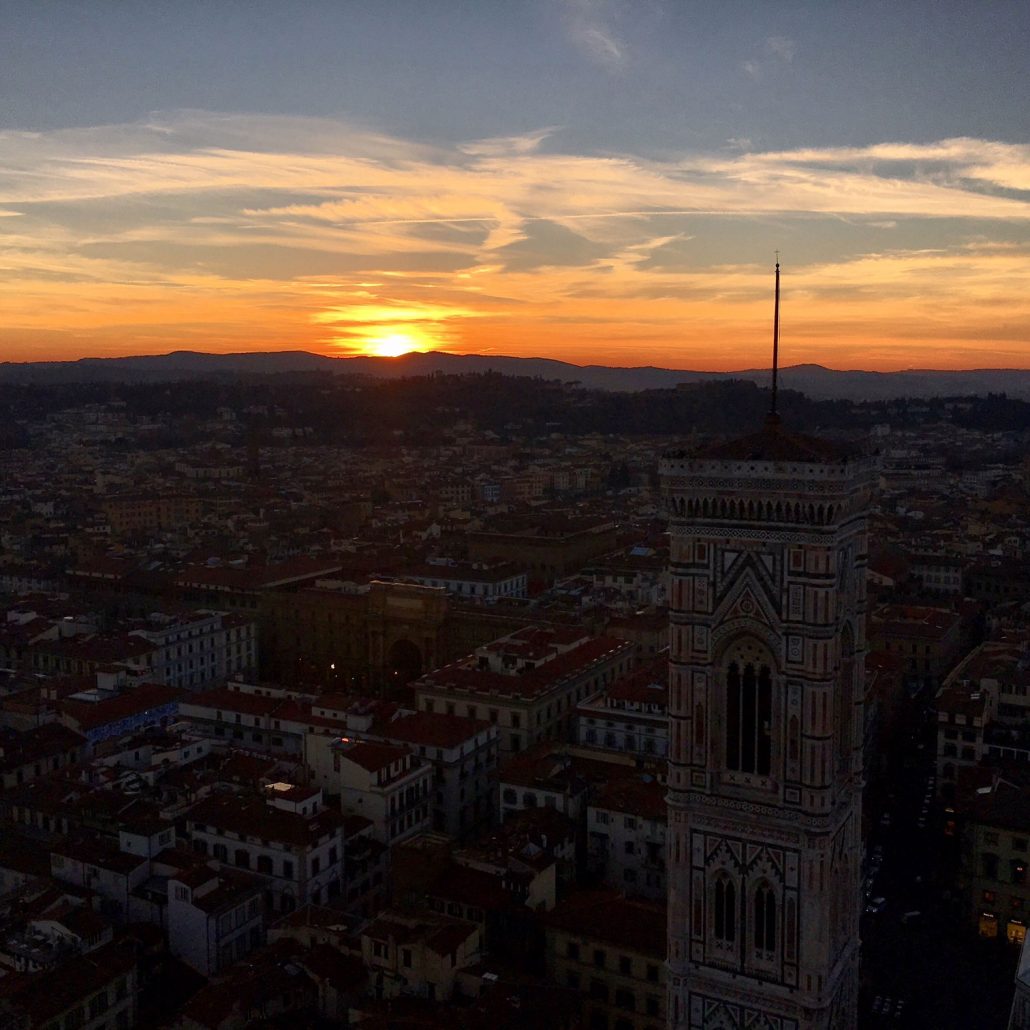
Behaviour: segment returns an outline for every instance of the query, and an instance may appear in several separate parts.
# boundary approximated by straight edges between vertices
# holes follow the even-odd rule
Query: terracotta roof
[[[540,917],[546,924],[584,938],[612,945],[664,961],[666,953],[667,917],[665,904],[639,899],[629,899],[614,891],[581,891],[564,900],[551,912]]]
[[[435,877],[425,891],[427,896],[448,900],[459,901],[463,904],[494,911],[507,909],[518,905],[510,891],[506,890],[500,876],[480,869],[461,866],[451,861],[439,876]]]
[[[219,883],[214,889],[199,895],[194,891],[191,901],[194,907],[210,915],[235,907],[244,901],[262,894],[266,878],[247,874],[234,869],[224,868],[215,874]]]
[[[136,966],[136,960],[130,949],[112,942],[91,952],[78,955],[53,969],[28,976],[13,974],[0,979],[0,998],[8,1000],[16,1010],[27,1013],[33,1026],[39,1027],[127,973]]]
[[[0,834],[0,867],[32,876],[50,877],[49,849],[40,842],[20,835],[6,826]]]
[[[970,720],[977,718],[983,718],[988,704],[987,694],[979,692],[972,692],[961,687],[949,687],[941,691],[936,698],[936,707],[939,712],[955,715],[961,714]]]
[[[182,570],[175,581],[180,585],[206,587],[230,591],[259,590],[323,576],[328,576],[341,570],[342,566],[339,561],[308,558],[296,558],[278,565],[256,566],[245,568],[200,566]]]
[[[187,812],[187,820],[192,824],[200,823],[216,828],[223,834],[227,831],[302,847],[314,845],[322,836],[335,833],[343,824],[342,814],[328,808],[310,816],[289,812],[270,805],[263,798],[220,794],[203,799]]]
[[[614,778],[599,789],[596,797],[591,803],[591,807],[621,812],[662,822],[667,821],[666,798],[666,788],[652,777],[645,774],[641,776]]]
[[[381,735],[416,745],[425,745],[443,748],[456,748],[491,726],[490,722],[453,715],[421,711],[414,714],[403,716],[376,728]]]
[[[267,716],[284,704],[284,698],[259,695],[231,689],[227,687],[217,687],[205,691],[193,692],[183,700],[183,704],[242,714]]]
[[[392,940],[399,944],[423,943],[428,949],[440,955],[449,954],[478,930],[473,923],[452,918],[432,912],[421,912],[415,918],[387,911],[382,913],[364,930],[363,935],[373,940],[385,941]]]
[[[362,993],[368,979],[368,972],[360,958],[344,953],[328,944],[314,944],[308,951],[295,956],[294,962],[306,971],[316,981],[330,983],[337,991]]]
[[[86,738],[60,723],[48,723],[35,728],[22,732],[0,730],[0,771],[6,771],[78,748],[86,743]]]
[[[183,1014],[203,1027],[218,1030],[234,1012],[240,1017],[231,1025],[251,1025],[251,1012],[260,1010],[266,1002],[293,994],[300,987],[307,998],[297,998],[294,1009],[316,1001],[316,988],[307,975],[291,961],[305,951],[300,944],[288,939],[282,939],[262,950],[250,953],[246,962],[231,966],[225,976],[207,984],[185,1004]]]
[[[55,703],[62,716],[73,722],[81,730],[87,730],[102,726],[183,700],[188,696],[185,691],[157,684],[142,684],[138,687],[128,688],[112,698],[96,702],[89,702],[66,699]]]
[[[607,692],[607,696],[614,700],[656,704],[667,708],[669,691],[669,656],[667,651],[637,669],[618,679]]]
[[[982,825],[1026,832],[1030,831],[1030,786],[991,776],[990,786],[980,786],[980,777],[962,775],[966,770],[960,769],[958,787],[956,794],[956,809],[964,816]],[[982,777],[985,770],[969,770],[980,772]]]
[[[875,610],[870,621],[873,633],[887,633],[898,635],[935,639],[955,627],[961,620],[959,614],[949,609],[922,606],[904,605],[885,605]]]
[[[148,863],[149,859],[119,850],[116,845],[110,845],[99,839],[78,837],[65,839],[51,846],[52,854],[127,876],[141,866]]]
[[[380,743],[354,740],[344,744],[339,748],[341,755],[369,772],[376,772],[386,768],[397,762],[403,762],[410,755],[410,751],[403,747]]]
[[[52,640],[40,640],[33,645],[37,652],[64,657],[73,660],[90,662],[113,663],[131,661],[156,652],[159,646],[130,633],[120,635],[102,636],[81,636]]]
[[[590,640],[545,662],[534,668],[515,675],[510,675],[476,668],[469,659],[443,667],[418,682],[419,688],[455,689],[479,694],[504,696],[527,697],[543,694],[552,689],[560,682],[584,672],[594,663],[630,650],[632,646],[624,641],[609,637],[599,637]]]

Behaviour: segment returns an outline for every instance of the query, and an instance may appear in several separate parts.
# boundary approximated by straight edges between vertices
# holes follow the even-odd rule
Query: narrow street
[[[882,862],[870,885],[868,899],[884,898],[881,910],[862,914],[862,984],[859,1026],[871,1030],[914,1028],[940,1030],[1005,1030],[1013,992],[1013,977],[1019,950],[1006,942],[982,940],[966,922],[962,904],[947,888],[957,854],[957,840],[943,836],[941,805],[932,801],[923,827],[919,825],[934,773],[935,725],[925,713],[925,700],[917,700],[912,729],[902,737],[907,746],[895,772],[887,819],[877,820],[867,848],[867,857],[882,848]]]

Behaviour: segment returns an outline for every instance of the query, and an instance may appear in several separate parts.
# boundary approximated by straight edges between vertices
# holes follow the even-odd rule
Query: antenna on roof
[[[779,251],[776,249],[775,280],[775,294],[773,340],[772,382],[770,415],[775,416],[777,412],[778,348],[779,321],[780,283],[780,274]]]

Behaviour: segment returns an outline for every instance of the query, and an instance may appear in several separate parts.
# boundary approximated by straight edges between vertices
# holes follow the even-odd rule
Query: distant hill
[[[551,359],[485,355],[459,355],[442,352],[413,353],[397,358],[360,357],[336,358],[300,351],[217,354],[181,350],[165,355],[83,359],[65,362],[0,363],[0,383],[155,382],[189,379],[323,371],[338,374],[357,374],[390,379],[441,373],[460,374],[493,371],[503,374],[575,382],[592,389],[635,392],[650,389],[670,389],[681,383],[742,379],[768,385],[769,370],[755,369],[718,373],[668,369],[649,366],[626,368],[595,365],[581,366]],[[895,372],[841,371],[812,364],[781,368],[780,381],[784,388],[799,391],[814,399],[882,400],[896,398],[1003,393],[1030,400],[1030,370],[988,369],[956,371],[921,369]]]

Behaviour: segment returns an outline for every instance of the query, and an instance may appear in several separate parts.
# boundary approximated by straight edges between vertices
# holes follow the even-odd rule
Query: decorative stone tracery
[[[662,466],[671,529],[671,717],[681,728],[670,754],[670,827],[674,828],[670,875],[670,1010],[675,1030],[828,1030],[855,1026],[854,992],[842,985],[857,976],[857,847],[862,665],[864,653],[866,513],[874,469],[865,460],[811,460],[823,445],[806,441],[804,461],[671,456]],[[793,444],[777,429],[776,453]],[[747,446],[762,451],[760,433]]]

